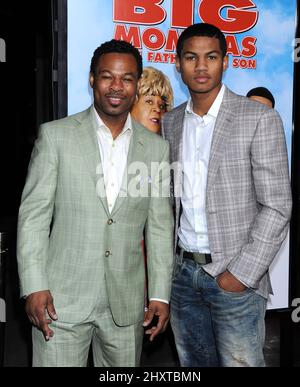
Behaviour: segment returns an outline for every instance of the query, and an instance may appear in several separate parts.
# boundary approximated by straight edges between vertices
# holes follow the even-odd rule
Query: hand
[[[157,326],[153,326],[145,332],[146,334],[150,335],[150,341],[154,341],[152,340],[160,333],[165,331],[168,323],[169,321],[169,305],[165,303],[158,301],[150,301],[148,308],[148,309],[145,314],[143,326],[145,327],[149,326],[155,316],[159,317],[158,318],[158,321],[156,325]]]
[[[45,290],[47,291],[42,291],[33,293],[28,296],[27,295],[25,309],[28,317],[32,324],[42,331],[46,341],[49,341],[51,337],[53,337],[54,333],[49,327],[53,320],[57,320],[58,319],[53,303],[53,299],[49,290]],[[47,311],[50,319],[45,316]]]
[[[239,281],[235,276],[228,271],[225,271],[217,277],[217,282],[220,288],[226,291],[231,292],[242,292],[246,290],[247,288],[244,284]]]

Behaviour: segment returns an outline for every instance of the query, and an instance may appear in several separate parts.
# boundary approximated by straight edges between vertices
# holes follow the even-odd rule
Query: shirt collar
[[[93,109],[96,122],[97,130],[103,132],[107,134],[111,134],[110,130],[109,129],[105,124],[99,115],[94,106],[93,105]],[[122,130],[118,137],[122,136],[123,134],[128,132],[131,133],[133,128],[132,125],[132,119],[130,113],[129,113],[127,117],[126,121]]]
[[[207,114],[203,116],[203,120],[206,116],[209,116],[216,119],[220,109],[221,103],[222,103],[225,91],[225,86],[223,83],[222,86],[217,96],[209,110]],[[189,97],[186,108],[186,112],[195,114],[193,111],[193,105],[191,97]]]

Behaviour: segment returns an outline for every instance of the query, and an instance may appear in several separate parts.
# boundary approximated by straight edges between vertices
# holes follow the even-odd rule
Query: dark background
[[[4,223],[13,223],[16,216],[32,147],[37,133],[37,128],[41,122],[53,119],[53,108],[51,88],[51,63],[52,55],[51,18],[51,1],[23,1],[17,2],[1,0],[0,9],[0,37],[6,41],[7,54],[5,63],[0,63],[0,98],[1,124],[0,139],[1,147],[0,158],[1,180],[0,220],[3,229],[10,226]]]
[[[0,63],[0,142],[1,146],[0,155],[0,223],[1,241],[0,280],[0,297],[6,300],[6,323],[0,323],[0,365],[4,364],[12,366],[28,366],[31,357],[30,334],[30,328],[24,312],[24,306],[19,297],[19,291],[15,250],[17,214],[21,195],[25,180],[31,152],[37,133],[39,125],[54,118],[54,110],[52,73],[53,49],[52,18],[52,1],[21,1],[17,2],[1,0],[0,7],[0,37],[6,41],[6,63]]]
[[[0,297],[5,299],[8,306],[7,313],[7,324],[0,324],[0,360],[5,341],[4,365],[29,366],[30,352],[30,328],[23,310],[23,304],[19,299],[19,294],[15,250],[17,213],[31,152],[40,124],[66,115],[67,98],[66,57],[66,0],[33,0],[16,2],[1,0],[0,7],[0,37],[6,41],[7,54],[5,63],[0,63],[0,145],[0,232],[5,233],[8,252],[1,254],[0,269],[4,271],[5,283],[0,278]],[[300,176],[300,56],[299,61],[295,65],[294,102],[294,117],[292,153],[292,184],[294,204],[291,226],[290,251],[290,302],[295,298],[300,298]],[[291,309],[270,312],[267,317],[279,321],[280,327],[278,331],[281,347],[281,365],[293,365],[300,361],[300,350],[296,340],[299,335],[300,323],[296,324],[291,321]],[[299,22],[295,36],[300,37]],[[300,9],[300,0],[297,0],[298,12]],[[3,337],[5,327],[5,338]],[[299,21],[299,11],[297,17]]]

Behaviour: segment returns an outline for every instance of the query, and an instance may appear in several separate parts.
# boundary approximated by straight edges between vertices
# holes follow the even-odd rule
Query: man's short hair
[[[176,50],[177,52],[177,56],[180,58],[183,47],[184,42],[188,39],[196,36],[203,37],[208,37],[215,38],[219,40],[221,51],[224,58],[227,52],[227,44],[225,36],[221,30],[215,26],[211,24],[205,23],[197,23],[188,27],[183,31],[179,37],[177,44]]]
[[[267,98],[272,104],[273,109],[275,106],[275,100],[272,94],[267,88],[263,87],[257,87],[248,91],[247,95],[246,95],[248,98],[252,96],[255,96]]]
[[[173,92],[171,84],[168,77],[164,73],[159,70],[150,66],[144,68],[143,72],[139,81],[137,92],[139,98],[142,95],[148,95],[159,96],[165,102],[166,106],[166,111],[172,110],[173,105]]]
[[[90,72],[96,77],[96,71],[99,60],[102,55],[110,53],[120,53],[129,54],[133,55],[137,63],[138,75],[138,79],[142,75],[143,69],[142,57],[137,48],[136,48],[131,44],[125,41],[121,40],[112,39],[112,40],[105,42],[98,47],[94,52],[93,57],[91,61]]]

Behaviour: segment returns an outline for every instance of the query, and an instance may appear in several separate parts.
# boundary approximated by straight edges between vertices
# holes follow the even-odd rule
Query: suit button
[[[114,223],[112,219],[109,219],[107,223],[109,224],[107,225],[112,225]]]
[[[105,256],[107,259],[110,255],[111,254],[110,251],[107,251],[105,252]]]

